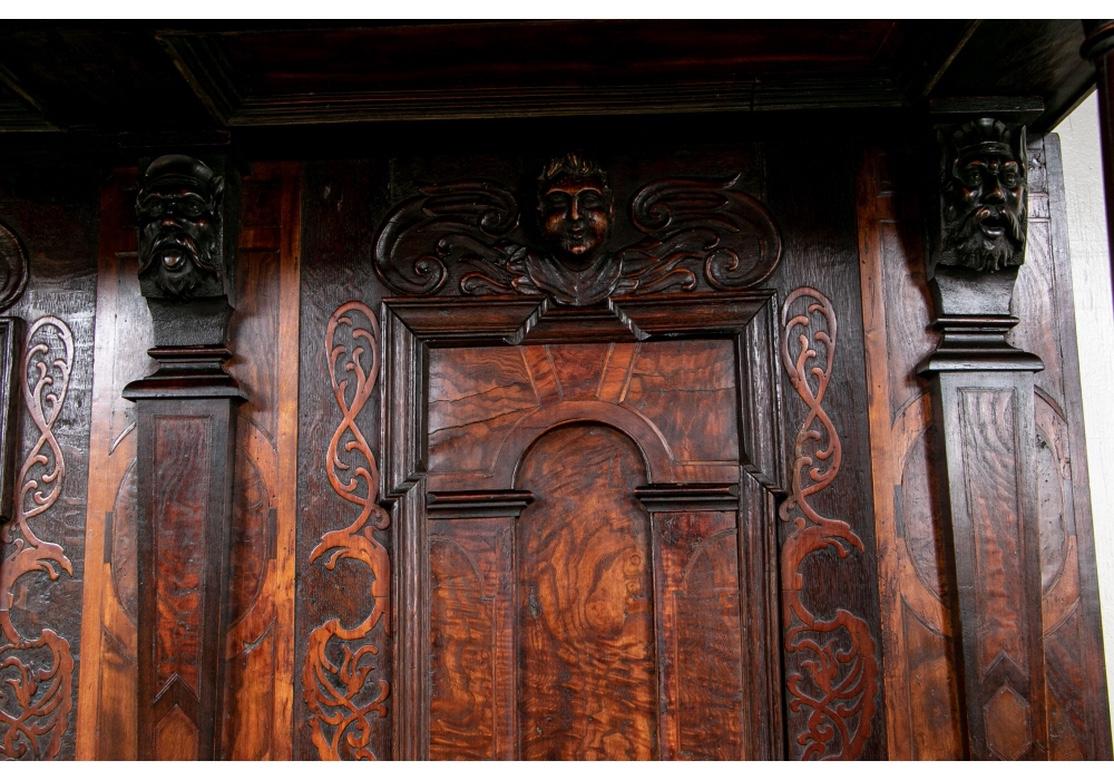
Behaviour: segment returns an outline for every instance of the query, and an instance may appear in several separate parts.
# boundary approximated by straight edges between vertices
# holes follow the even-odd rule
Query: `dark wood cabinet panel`
[[[916,167],[909,153],[869,151],[860,178],[860,215],[872,441],[886,648],[887,714],[891,756],[914,758],[959,757],[964,753],[958,716],[962,695],[952,546],[942,525],[945,472],[935,454],[940,452],[939,433],[926,386],[911,370],[934,346],[936,336],[925,328],[910,328],[910,322],[928,323],[928,317],[909,317],[927,307],[928,289],[923,273]],[[1048,716],[1048,754],[1052,759],[1109,757],[1109,725],[1094,606],[1094,568],[1083,448],[1070,286],[1058,145],[1053,135],[1030,142],[1028,248],[1017,282],[1013,312],[1021,319],[1012,336],[1013,344],[1038,354],[1046,368],[1034,376],[1033,406],[1035,426],[1032,442],[1004,442],[1006,419],[1000,429],[970,431],[973,464],[992,469],[994,445],[1003,442],[1013,454],[1027,445],[1035,460],[1040,546],[1045,693]],[[987,722],[1020,721],[1023,725],[1000,737],[1000,750],[1010,751],[1015,734],[1024,732],[1024,706],[999,695]],[[1000,553],[993,570],[1018,582],[1017,553]],[[986,627],[990,634],[1009,614],[996,608]],[[930,723],[939,739],[927,740],[923,736]],[[1001,636],[1017,640],[1016,630],[1008,627]],[[997,478],[1008,479],[1013,467],[1006,465]],[[984,409],[992,420],[997,406]]]
[[[12,348],[4,376],[4,399],[12,404],[5,436],[10,450],[3,459],[11,489],[8,515],[0,521],[0,759],[73,759],[77,737],[78,676],[81,672],[82,590],[90,575],[83,516],[90,470],[88,441],[93,393],[94,305],[96,285],[97,175],[86,167],[76,171],[55,160],[30,175],[24,168],[6,166],[0,178],[0,300]],[[12,263],[17,242],[27,262],[21,267]]]
[[[650,759],[661,755],[657,737],[657,661],[655,649],[650,519],[633,492],[647,478],[637,445],[614,429],[586,422],[549,431],[535,441],[521,460],[515,486],[530,491],[535,497],[516,522],[517,642],[522,759]]]
[[[259,163],[245,179],[239,269],[240,296],[231,327],[234,348],[243,352],[228,368],[252,396],[239,412],[235,458],[229,621],[223,648],[227,665],[222,750],[227,758],[279,758],[290,755],[293,676],[293,553],[295,493],[283,487],[293,481],[296,464],[296,421],[289,415],[296,405],[297,319],[287,315],[298,310],[299,165]],[[136,699],[136,454],[134,405],[120,395],[128,381],[152,372],[153,363],[143,348],[152,343],[150,315],[138,289],[134,210],[135,172],[120,171],[103,186],[96,369],[90,454],[93,462],[86,516],[87,543],[96,549],[95,573],[86,580],[82,656],[91,660],[80,681],[78,758],[126,759],[135,757]],[[178,745],[184,744],[184,726],[178,717],[167,723]]]
[[[744,681],[741,600],[756,598],[740,585],[737,500],[726,488],[718,499],[735,505],[733,512],[684,511],[685,502],[700,499],[675,488],[646,492],[651,481],[671,483],[738,473],[735,353],[730,341],[720,340],[432,350],[429,362],[429,485],[438,489],[430,530],[430,758],[564,759],[738,758],[749,754],[743,730]],[[513,506],[515,517],[453,517],[445,497],[454,496],[458,510],[480,489],[524,491],[529,504]]]

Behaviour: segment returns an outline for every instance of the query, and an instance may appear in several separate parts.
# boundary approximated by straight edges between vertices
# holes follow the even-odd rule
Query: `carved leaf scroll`
[[[511,191],[491,181],[463,181],[421,188],[420,193],[401,202],[390,212],[379,231],[375,246],[375,267],[386,284],[398,293],[460,295],[515,294],[543,296],[564,304],[583,305],[597,303],[613,295],[635,295],[667,291],[736,290],[754,287],[774,273],[781,256],[781,238],[773,219],[760,201],[736,189],[741,175],[724,179],[682,178],[657,180],[639,189],[629,204],[629,224],[643,236],[635,241],[611,250],[604,265],[583,271],[567,268],[529,235],[520,221],[521,208]]]
[[[780,509],[781,520],[792,526],[781,548],[781,563],[784,648],[787,655],[796,657],[786,677],[789,712],[803,718],[804,730],[794,736],[804,759],[853,759],[859,757],[871,732],[880,683],[877,649],[867,621],[844,608],[837,608],[831,616],[815,614],[802,597],[806,585],[802,571],[808,557],[829,549],[839,560],[864,551],[862,540],[846,521],[822,515],[811,500],[834,482],[840,470],[842,453],[839,433],[822,404],[830,382],[836,350],[837,321],[831,302],[816,289],[804,287],[794,290],[783,304],[781,354],[790,383],[808,409],[795,438],[790,494]]]
[[[327,324],[325,344],[329,376],[342,418],[326,449],[326,476],[337,495],[360,510],[351,525],[325,533],[310,555],[311,563],[326,558],[325,568],[332,571],[343,558],[355,561],[367,569],[371,579],[367,596],[369,612],[356,626],[347,626],[334,617],[311,631],[303,675],[304,698],[310,713],[311,737],[321,759],[377,759],[371,743],[374,717],[386,717],[389,684],[376,661],[380,649],[370,637],[373,629],[388,618],[390,566],[387,550],[374,534],[388,527],[389,515],[377,504],[379,476],[375,458],[356,420],[373,392],[380,368],[379,327],[375,314],[361,302],[350,301],[337,308]]]
[[[456,277],[463,290],[468,270],[481,276],[492,274],[498,276],[517,246],[504,241],[518,226],[518,205],[513,195],[494,182],[478,180],[423,187],[419,194],[400,203],[390,214],[381,228],[375,243],[375,266],[386,283],[398,292],[413,294],[434,294],[439,292],[450,278]]]
[[[718,290],[746,289],[761,283],[776,269],[781,253],[781,238],[770,214],[758,200],[735,189],[741,175],[725,180],[688,178],[658,181],[644,187],[634,197],[631,204],[632,223],[649,238],[620,251],[625,283],[634,291],[650,293],[671,289],[697,289],[701,276],[708,286]]]
[[[28,636],[13,622],[11,610],[16,600],[16,582],[41,571],[53,582],[64,572],[72,576],[73,566],[60,545],[40,539],[31,527],[31,521],[51,509],[60,498],[65,474],[65,460],[53,428],[63,409],[74,359],[74,341],[69,327],[58,318],[47,316],[35,321],[28,334],[21,377],[23,396],[31,418],[39,434],[19,472],[17,504],[13,521],[2,530],[4,557],[0,564],[0,757],[42,759],[57,758],[73,704],[71,695],[74,660],[68,641],[49,628],[42,628],[36,636]]]

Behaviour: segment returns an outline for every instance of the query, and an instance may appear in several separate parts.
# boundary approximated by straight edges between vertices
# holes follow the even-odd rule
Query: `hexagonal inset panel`
[[[1003,685],[984,706],[984,713],[988,747],[997,757],[1007,760],[1017,760],[1027,752],[1032,743],[1030,713],[1030,706],[1022,696],[1008,685]]]

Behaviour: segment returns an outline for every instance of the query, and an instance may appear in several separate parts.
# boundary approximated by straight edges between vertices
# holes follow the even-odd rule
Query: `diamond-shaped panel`
[[[1031,732],[1030,707],[1027,701],[1017,692],[1006,684],[999,689],[984,706],[984,713],[988,747],[997,757],[1007,760],[1017,760],[1027,752],[1032,743]]]

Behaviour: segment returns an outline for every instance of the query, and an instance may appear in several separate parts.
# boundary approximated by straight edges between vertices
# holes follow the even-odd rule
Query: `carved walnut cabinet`
[[[0,757],[38,759],[1110,759],[1111,750],[1058,139],[1048,131],[1096,82],[1107,102],[1114,26],[1075,22],[620,22],[616,21],[250,28],[29,26],[0,32],[0,356],[0,553]],[[95,59],[135,78],[110,84],[85,64]]]

